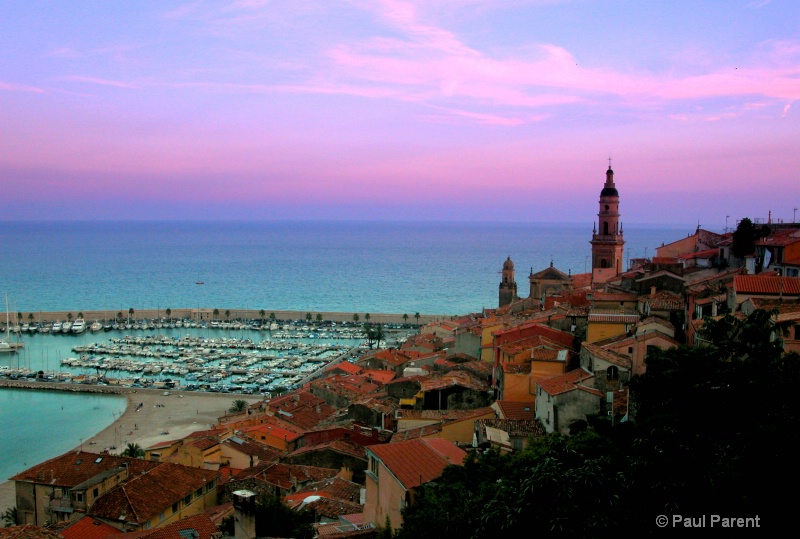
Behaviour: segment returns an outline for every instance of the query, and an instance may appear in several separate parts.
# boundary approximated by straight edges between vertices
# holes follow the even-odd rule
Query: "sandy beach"
[[[208,429],[216,423],[219,417],[223,416],[235,400],[244,400],[251,404],[264,398],[245,395],[196,392],[169,391],[170,395],[164,395],[164,390],[137,389],[120,391],[128,400],[126,411],[113,423],[75,449],[99,453],[114,445],[117,449],[108,449],[112,453],[117,454],[125,449],[127,443],[135,443],[144,449],[159,442],[178,439],[196,431]],[[0,512],[4,513],[6,509],[15,505],[14,483],[9,481],[0,484]]]

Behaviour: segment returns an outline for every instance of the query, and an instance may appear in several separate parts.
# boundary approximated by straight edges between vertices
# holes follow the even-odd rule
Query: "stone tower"
[[[602,283],[619,274],[623,271],[623,249],[624,243],[622,226],[620,222],[619,205],[619,194],[614,184],[613,171],[610,165],[606,173],[606,181],[600,194],[599,205],[598,221],[595,225],[591,242],[592,248],[592,283]]]
[[[503,265],[502,272],[501,270],[502,278],[499,287],[499,307],[502,307],[511,303],[515,299],[517,298],[517,285],[515,279],[515,274],[514,265],[509,256]]]

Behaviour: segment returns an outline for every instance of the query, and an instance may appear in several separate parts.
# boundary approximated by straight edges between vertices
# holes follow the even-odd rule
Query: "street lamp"
[[[728,220],[730,216],[728,215],[726,215],[726,219],[725,232],[728,232]]]

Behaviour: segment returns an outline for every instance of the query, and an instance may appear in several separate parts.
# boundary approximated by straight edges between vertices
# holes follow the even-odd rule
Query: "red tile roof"
[[[92,506],[88,514],[109,521],[132,522],[138,524],[143,524],[159,514],[163,510],[203,487],[209,482],[219,478],[219,472],[164,462],[145,473],[131,474],[127,480],[98,498]]]
[[[545,428],[539,420],[535,419],[525,420],[503,419],[481,419],[476,421],[477,425],[483,428],[494,428],[506,432],[512,436],[536,436],[538,437],[547,435]]]
[[[535,417],[535,411],[532,403],[518,402],[503,400],[496,401],[496,406],[500,411],[501,419],[526,420],[533,420]]]
[[[71,488],[84,482],[101,473],[127,464],[129,475],[142,473],[157,467],[159,463],[145,460],[111,455],[102,455],[94,453],[77,451],[79,452],[69,452],[34,466],[10,478],[14,481],[23,481]]]
[[[347,361],[343,361],[333,365],[330,365],[324,369],[326,372],[331,371],[339,370],[344,373],[351,374],[358,374],[363,370],[359,367]]]
[[[70,524],[70,525],[60,531],[60,535],[65,539],[104,539],[110,535],[119,534],[120,530],[99,520],[85,516]]]
[[[233,480],[238,481],[249,479],[253,479],[277,486],[285,490],[291,490],[294,485],[292,478],[299,484],[303,484],[318,481],[336,476],[340,470],[320,467],[269,462],[260,464],[242,471],[234,476]]]
[[[190,537],[198,539],[210,539],[220,537],[221,533],[208,514],[203,513],[184,518],[174,523],[152,529],[134,532],[118,534],[112,539],[186,539]]]
[[[365,377],[369,380],[377,382],[384,385],[390,382],[395,379],[396,375],[394,371],[387,370],[371,369],[365,369],[359,374],[363,377]]]
[[[59,533],[37,526],[27,524],[25,525],[13,526],[0,528],[0,539],[60,539]]]
[[[544,391],[552,396],[574,390],[578,384],[584,383],[594,378],[594,375],[586,371],[582,367],[558,376],[546,379],[539,380],[535,383]]]
[[[302,455],[307,453],[328,450],[366,460],[366,451],[364,446],[347,440],[337,439],[310,446],[305,446],[298,449],[288,455],[286,459],[291,459],[293,456]]]
[[[736,275],[734,278],[734,287],[737,293],[753,294],[784,295],[800,295],[800,277],[767,276],[753,275]]]
[[[439,477],[446,466],[451,465],[462,465],[467,454],[450,441],[439,438],[421,438],[411,440],[370,446],[367,451],[374,454],[392,473],[407,491]]]

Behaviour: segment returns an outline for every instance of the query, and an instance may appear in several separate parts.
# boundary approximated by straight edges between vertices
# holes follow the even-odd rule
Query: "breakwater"
[[[8,313],[10,324],[29,322],[55,322],[75,319],[80,315],[87,321],[99,321],[134,318],[139,319],[162,319],[191,320],[201,322],[210,322],[214,320],[258,320],[268,322],[272,320],[287,321],[307,320],[310,313],[312,321],[317,321],[341,323],[352,322],[362,323],[366,321],[383,324],[423,324],[450,319],[454,315],[412,313],[371,313],[362,311],[340,312],[305,311],[287,310],[212,308],[191,307],[154,309],[138,309],[131,307],[125,310],[85,310],[79,309],[64,311],[20,311]],[[0,316],[0,323],[7,323],[3,312]]]

